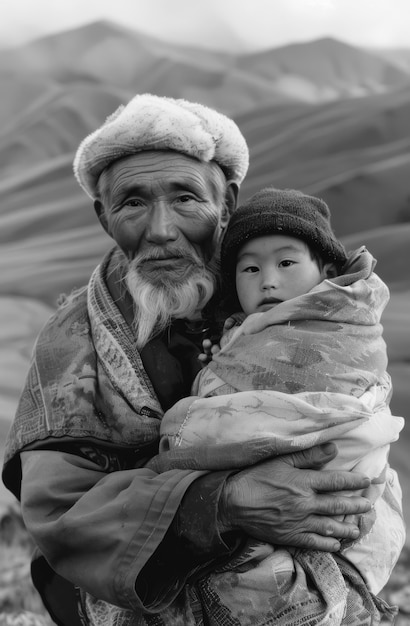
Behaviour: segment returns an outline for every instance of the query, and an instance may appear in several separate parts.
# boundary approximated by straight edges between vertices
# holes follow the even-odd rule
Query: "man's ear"
[[[100,199],[96,199],[95,201],[94,199],[94,209],[101,224],[105,231],[109,234],[108,231],[108,224],[107,222],[105,210],[103,205]]]
[[[235,210],[237,206],[239,191],[239,187],[237,183],[233,181],[227,181],[225,193],[225,198],[224,209],[222,214],[221,223],[222,227],[225,228],[231,216]]]

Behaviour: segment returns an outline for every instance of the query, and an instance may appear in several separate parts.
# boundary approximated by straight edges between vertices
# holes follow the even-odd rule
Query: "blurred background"
[[[72,172],[73,155],[81,140],[103,122],[116,107],[138,93],[146,92],[198,101],[234,117],[250,147],[250,170],[240,194],[242,200],[264,185],[298,188],[323,198],[331,207],[333,228],[349,250],[365,244],[378,260],[376,270],[391,289],[391,300],[383,318],[393,386],[392,412],[410,418],[410,4],[405,0],[128,0],[103,1],[1,0],[0,9],[0,453],[23,384],[36,334],[54,309],[59,295],[85,283],[91,272],[111,244],[95,218],[91,202],[76,184]],[[410,427],[407,423],[399,442],[392,447],[391,462],[401,476],[407,520],[410,524],[409,438]],[[12,497],[0,487],[0,503],[8,502]]]

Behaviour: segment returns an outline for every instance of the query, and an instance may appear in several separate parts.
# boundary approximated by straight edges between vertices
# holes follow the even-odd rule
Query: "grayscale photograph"
[[[0,626],[410,626],[410,352],[410,2],[401,0],[0,0]]]

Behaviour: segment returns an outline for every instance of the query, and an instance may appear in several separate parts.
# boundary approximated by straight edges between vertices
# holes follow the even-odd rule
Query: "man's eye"
[[[191,201],[195,199],[194,198],[192,195],[187,194],[183,194],[179,196],[178,197],[178,201],[183,202],[181,203],[186,203]]]
[[[142,206],[142,204],[141,200],[133,198],[129,199],[128,199],[124,202],[123,206],[129,206],[133,207]]]

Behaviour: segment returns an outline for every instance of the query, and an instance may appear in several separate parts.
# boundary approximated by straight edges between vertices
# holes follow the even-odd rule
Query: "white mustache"
[[[179,248],[173,248],[153,248],[143,253],[141,253],[135,256],[131,263],[135,267],[147,261],[163,260],[173,258],[183,258],[198,266],[203,267],[204,263],[199,257],[191,251],[186,251]]]

